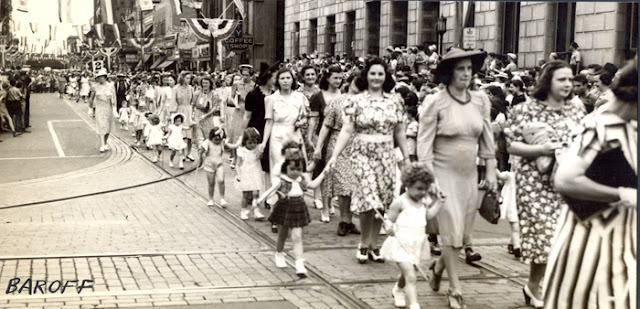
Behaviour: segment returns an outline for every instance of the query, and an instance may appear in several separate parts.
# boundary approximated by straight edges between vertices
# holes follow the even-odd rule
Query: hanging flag
[[[241,0],[233,0],[233,2],[235,5],[238,11],[242,18],[243,20],[245,17],[244,6]]]
[[[94,4],[95,9],[94,22],[96,23],[113,24],[114,22],[112,3],[112,0],[95,0]]]
[[[192,19],[181,19],[186,21],[186,23],[191,30],[196,36],[199,40],[208,41],[209,38],[211,34],[208,28],[208,19],[198,19],[194,18]]]
[[[59,17],[59,21],[62,23],[72,23],[71,12],[71,0],[58,0]]]
[[[21,12],[29,13],[28,12],[28,0],[18,0],[17,10]]]
[[[175,14],[175,16],[179,16],[182,15],[183,11],[182,10],[182,0],[171,0],[173,10]]]

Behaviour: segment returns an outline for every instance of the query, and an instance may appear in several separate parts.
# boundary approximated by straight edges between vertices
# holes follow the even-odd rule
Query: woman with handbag
[[[574,144],[562,157],[555,176],[555,188],[565,199],[569,207],[559,220],[553,245],[549,255],[544,287],[544,303],[546,308],[636,308],[636,296],[637,186],[637,87],[638,79],[637,57],[621,70],[621,72],[612,85],[614,100],[607,103],[583,119]]]
[[[453,47],[443,58],[436,70],[436,79],[445,85],[445,89],[426,98],[419,116],[419,126],[417,144],[418,159],[425,162],[434,172],[438,185],[443,193],[448,196],[444,206],[437,216],[437,226],[442,242],[442,257],[431,265],[432,277],[430,284],[434,291],[439,290],[442,273],[446,268],[450,284],[448,295],[450,308],[464,308],[464,303],[462,297],[458,271],[458,254],[463,245],[467,246],[464,251],[472,260],[474,256],[480,257],[470,249],[471,233],[476,212],[478,188],[476,157],[486,160],[486,171],[485,183],[490,191],[497,190],[495,148],[490,117],[491,103],[485,92],[469,90],[473,74],[480,69],[486,54],[479,51],[465,51]]]
[[[100,153],[104,152],[109,149],[107,145],[107,141],[110,133],[114,117],[117,116],[116,105],[116,94],[114,86],[111,84],[106,82],[107,74],[106,70],[102,69],[96,75],[97,82],[94,86],[91,99],[92,104],[95,108],[96,129],[97,133],[100,137],[100,144],[101,142]]]
[[[521,230],[521,245],[524,262],[530,265],[529,283],[522,288],[526,303],[538,308],[543,306],[541,286],[545,271],[552,238],[563,202],[561,197],[553,188],[551,175],[554,154],[570,141],[570,132],[580,121],[585,114],[568,101],[571,97],[573,76],[569,65],[561,60],[546,63],[536,86],[531,95],[532,102],[525,104],[520,104],[513,107],[507,121],[505,132],[509,144],[508,153],[521,158],[515,168],[517,188],[517,204]]]

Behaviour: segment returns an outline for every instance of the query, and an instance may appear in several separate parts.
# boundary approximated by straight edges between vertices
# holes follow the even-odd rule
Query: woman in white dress
[[[80,79],[80,95],[77,101],[77,103],[81,97],[84,103],[86,100],[89,95],[90,91],[89,78],[87,74],[88,73],[83,73],[82,77]]]

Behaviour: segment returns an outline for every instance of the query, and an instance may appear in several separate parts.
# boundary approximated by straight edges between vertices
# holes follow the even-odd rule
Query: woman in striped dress
[[[636,308],[636,304],[637,178],[637,90],[638,77],[637,58],[621,71],[612,88],[616,98],[587,116],[582,122],[581,129],[572,147],[562,158],[555,179],[555,188],[567,200],[568,209],[559,220],[548,262],[544,286],[545,308]]]

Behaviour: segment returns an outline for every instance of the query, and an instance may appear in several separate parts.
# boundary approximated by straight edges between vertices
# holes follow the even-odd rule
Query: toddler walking
[[[296,273],[300,278],[307,278],[307,272],[304,264],[303,253],[302,228],[311,222],[307,206],[304,200],[304,191],[308,188],[314,189],[321,185],[325,172],[320,173],[317,178],[312,181],[308,181],[308,175],[303,173],[306,169],[305,159],[302,151],[296,149],[286,153],[284,161],[281,167],[281,175],[275,179],[272,187],[260,197],[258,203],[260,203],[274,193],[278,193],[278,200],[274,207],[270,216],[269,221],[277,225],[278,235],[276,247],[275,262],[277,267],[282,268],[287,267],[283,250],[286,240],[290,232],[295,261]]]
[[[419,309],[420,307],[417,301],[415,265],[419,265],[424,253],[429,256],[427,237],[425,230],[427,220],[435,217],[444,203],[445,196],[439,191],[434,183],[434,177],[425,164],[417,163],[411,163],[402,174],[402,183],[407,190],[395,200],[390,206],[385,223],[385,228],[389,237],[384,241],[380,251],[382,256],[389,261],[395,261],[400,269],[401,273],[392,291],[395,307],[405,307],[408,299],[409,309]]]
[[[124,106],[120,108],[119,113],[119,117],[120,129],[123,130],[127,130],[128,132],[129,111],[129,108],[125,103]]]
[[[236,177],[242,194],[241,205],[242,209],[240,215],[241,220],[247,220],[252,209],[255,221],[261,221],[265,219],[258,207],[259,192],[263,187],[263,178],[261,177],[262,169],[260,160],[262,156],[257,147],[260,142],[260,135],[256,128],[250,127],[245,130],[242,137],[241,147],[237,150]]]
[[[163,140],[164,133],[160,123],[160,117],[155,114],[151,114],[148,118],[149,123],[145,128],[147,139],[147,147],[151,149],[156,153],[152,160],[153,163],[157,163],[162,150]]]
[[[199,153],[199,161],[198,168],[203,168],[207,175],[209,200],[207,204],[209,206],[213,206],[214,204],[213,200],[215,188],[215,184],[217,181],[220,192],[220,206],[226,209],[227,203],[224,198],[225,194],[223,159],[224,146],[231,149],[239,148],[237,144],[228,144],[226,141],[226,134],[223,128],[218,127],[214,127],[209,133],[208,139],[203,141],[198,147]]]
[[[184,140],[183,132],[183,128],[184,114],[180,113],[176,113],[172,118],[172,124],[169,125],[167,129],[167,134],[163,137],[167,142],[167,146],[171,151],[169,165],[172,169],[174,166],[173,161],[177,152],[178,154],[179,169],[184,169],[183,161],[184,151],[188,145]]]

